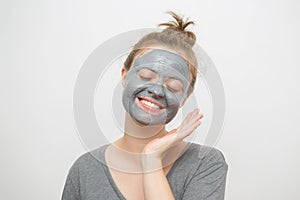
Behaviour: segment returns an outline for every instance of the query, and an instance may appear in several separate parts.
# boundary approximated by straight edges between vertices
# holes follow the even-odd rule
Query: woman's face
[[[159,49],[155,49],[150,51],[136,59],[132,67],[127,73],[123,75],[124,81],[124,87],[122,99],[123,106],[133,119],[144,125],[159,125],[166,124],[172,120],[175,116],[186,97],[190,82],[190,72],[188,63],[180,56],[169,51]]]

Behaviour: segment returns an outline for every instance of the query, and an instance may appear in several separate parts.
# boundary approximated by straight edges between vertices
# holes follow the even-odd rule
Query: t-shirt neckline
[[[126,200],[126,199],[120,191],[115,182],[111,174],[107,165],[106,159],[105,156],[105,151],[110,144],[104,144],[100,149],[100,154],[101,160],[103,160],[102,166],[103,166],[105,172],[108,179],[114,190],[121,200]],[[167,180],[169,181],[171,175],[176,168],[178,164],[179,164],[181,159],[183,158],[186,153],[188,149],[193,143],[189,142],[186,143],[188,143],[184,148],[183,152],[176,160],[169,171],[168,172],[166,176]]]

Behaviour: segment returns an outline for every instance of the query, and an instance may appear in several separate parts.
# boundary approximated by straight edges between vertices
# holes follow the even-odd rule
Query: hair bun
[[[168,27],[164,29],[163,32],[175,32],[173,31],[179,32],[183,40],[187,42],[188,44],[192,46],[195,44],[196,40],[196,36],[193,32],[185,30],[189,25],[193,25],[196,24],[192,21],[188,21],[188,19],[187,18],[184,22],[183,17],[181,17],[175,13],[171,11],[166,12],[171,15],[175,20],[176,21],[170,21],[165,23],[161,23],[157,26],[166,26]]]

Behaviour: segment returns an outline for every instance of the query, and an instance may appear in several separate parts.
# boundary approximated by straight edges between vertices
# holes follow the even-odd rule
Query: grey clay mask
[[[134,120],[144,125],[159,125],[166,124],[172,120],[176,115],[181,104],[186,96],[190,82],[190,73],[188,63],[180,56],[174,53],[165,50],[155,49],[137,58],[130,70],[127,73],[122,98],[122,102],[125,109]]]

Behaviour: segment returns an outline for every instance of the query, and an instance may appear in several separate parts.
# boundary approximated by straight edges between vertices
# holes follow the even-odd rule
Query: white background
[[[60,199],[67,172],[74,160],[85,151],[76,133],[72,110],[72,98],[75,81],[81,66],[89,54],[100,44],[113,36],[126,31],[141,28],[154,28],[158,24],[171,18],[163,12],[170,10],[186,15],[198,24],[190,29],[197,34],[198,42],[213,60],[222,78],[226,95],[226,120],[222,135],[217,146],[224,154],[229,165],[226,193],[227,200],[280,200],[284,199],[295,200],[300,198],[299,183],[300,174],[299,169],[300,164],[299,147],[300,132],[299,123],[299,104],[300,96],[299,85],[300,63],[299,59],[300,31],[299,20],[300,0],[187,0],[183,1],[165,0],[138,1],[128,0],[121,1],[63,0],[34,0],[20,1],[14,0],[0,2],[0,171],[0,198],[6,200],[29,199],[40,199],[47,200]]]

